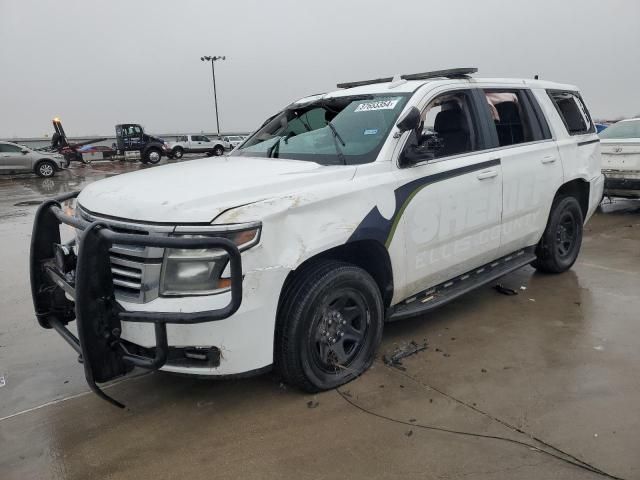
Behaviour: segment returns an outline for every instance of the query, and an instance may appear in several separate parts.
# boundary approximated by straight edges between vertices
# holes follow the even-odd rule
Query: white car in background
[[[17,172],[33,172],[42,177],[50,177],[54,176],[56,172],[65,168],[66,161],[62,155],[56,153],[33,150],[25,146],[9,142],[0,142],[0,172],[6,173]]]
[[[231,149],[231,144],[218,136],[210,137],[199,134],[197,135],[185,135],[177,137],[176,142],[169,142],[169,157],[180,159],[186,153],[204,153],[208,156],[220,156],[224,154],[226,150]]]
[[[602,170],[605,175],[605,195],[630,198],[640,198],[640,118],[623,120],[609,127],[600,133],[602,160]]]
[[[231,146],[231,148],[235,148],[239,145],[245,140],[246,136],[238,135],[230,135],[232,136],[227,136],[223,137],[223,140],[227,141]]]

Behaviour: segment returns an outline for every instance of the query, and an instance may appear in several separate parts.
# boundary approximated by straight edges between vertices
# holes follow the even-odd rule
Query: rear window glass
[[[558,91],[547,91],[562,119],[567,130],[570,135],[576,135],[595,132],[595,128],[592,122],[588,111],[581,98],[576,92]]]
[[[640,119],[635,121],[623,121],[610,126],[601,132],[599,136],[604,139],[624,139],[631,138],[640,139]]]

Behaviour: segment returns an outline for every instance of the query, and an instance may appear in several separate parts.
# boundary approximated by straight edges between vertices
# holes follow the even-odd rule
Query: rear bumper
[[[611,170],[605,172],[605,194],[609,196],[614,196],[636,198],[640,197],[640,171],[631,171]]]
[[[42,328],[53,328],[81,356],[87,382],[92,390],[105,399],[119,406],[123,406],[105,395],[97,385],[127,373],[135,366],[153,370],[162,369],[171,354],[167,338],[167,325],[192,325],[223,320],[234,314],[240,307],[242,300],[242,270],[240,253],[234,243],[222,237],[192,238],[146,236],[115,232],[101,222],[91,222],[63,213],[62,202],[75,198],[77,192],[46,201],[39,207],[35,217],[31,242],[30,263],[31,289],[36,316]],[[231,286],[225,302],[214,309],[183,312],[139,310],[128,309],[115,299],[109,256],[109,250],[114,243],[159,248],[217,248],[225,250],[229,258]],[[128,324],[142,324],[153,330],[153,340],[146,351],[153,356],[146,356],[143,351],[131,352],[131,346],[122,336],[124,322]],[[61,246],[60,224],[70,225],[80,232],[77,258],[68,246]],[[74,319],[77,323],[77,338],[66,326]]]

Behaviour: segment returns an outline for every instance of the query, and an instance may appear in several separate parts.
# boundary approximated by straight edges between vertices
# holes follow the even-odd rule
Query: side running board
[[[534,253],[534,247],[530,247],[498,259],[482,267],[473,270],[441,284],[417,294],[401,302],[393,307],[387,317],[387,321],[396,321],[422,314],[440,306],[468,292],[493,281],[532,262],[536,257]]]

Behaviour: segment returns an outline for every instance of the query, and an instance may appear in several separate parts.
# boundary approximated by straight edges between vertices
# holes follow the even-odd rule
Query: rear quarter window
[[[577,92],[554,90],[548,90],[547,92],[560,116],[567,130],[570,135],[577,135],[591,133],[595,133],[595,127],[592,121],[589,113],[581,97]]]

